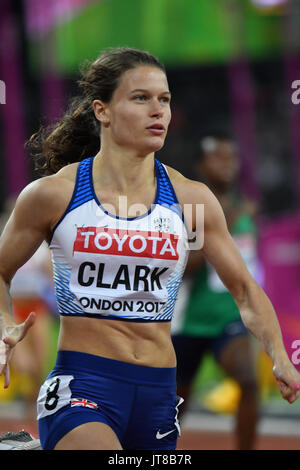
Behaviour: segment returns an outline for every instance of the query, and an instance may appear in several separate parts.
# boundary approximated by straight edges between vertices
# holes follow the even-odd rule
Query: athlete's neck
[[[109,185],[121,194],[131,192],[136,188],[143,187],[147,187],[155,184],[154,163],[154,152],[144,157],[137,156],[125,151],[122,153],[111,154],[101,149],[95,158],[94,162],[93,175],[97,182],[104,186]]]

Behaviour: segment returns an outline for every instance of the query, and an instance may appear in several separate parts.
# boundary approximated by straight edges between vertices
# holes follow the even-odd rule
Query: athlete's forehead
[[[157,67],[153,66],[138,66],[134,68],[126,71],[122,76],[118,87],[116,92],[130,94],[141,91],[142,92],[150,92],[170,94],[169,86],[166,75],[162,70]]]

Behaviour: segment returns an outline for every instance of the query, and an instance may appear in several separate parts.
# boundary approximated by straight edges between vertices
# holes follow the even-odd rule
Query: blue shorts
[[[160,368],[136,365],[80,352],[66,351],[59,351],[55,366],[40,389],[37,406],[39,429],[39,436],[43,450],[52,450],[61,438],[74,428],[84,423],[91,422],[104,422],[114,430],[123,448],[127,450],[175,450],[180,429],[177,417],[178,413],[178,407],[182,400],[176,394],[176,368]]]

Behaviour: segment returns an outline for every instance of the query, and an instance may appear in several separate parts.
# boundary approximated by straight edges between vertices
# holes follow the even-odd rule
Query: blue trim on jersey
[[[170,322],[172,318],[164,318],[160,319],[155,317],[149,318],[142,318],[118,317],[119,316],[109,315],[96,314],[86,313],[68,313],[58,311],[61,316],[66,316],[85,317],[94,318],[105,319],[122,321],[131,322],[145,323],[162,322]]]
[[[76,174],[76,179],[72,196],[70,201],[65,211],[60,219],[52,230],[48,246],[50,246],[54,233],[57,228],[64,219],[68,213],[77,207],[93,198],[89,189],[90,189],[89,174],[90,158],[86,158],[79,163]]]
[[[168,208],[178,214],[181,218],[184,223],[184,218],[183,213],[178,200],[174,189],[166,170],[163,164],[156,159],[155,160],[155,168],[157,177],[159,181],[156,198],[155,200],[155,204],[161,205]]]
[[[156,198],[155,203],[158,204],[169,206],[176,204],[178,204],[178,200],[176,196],[175,192],[165,169],[161,162],[155,159],[155,168],[157,177],[159,181],[158,189]]]
[[[149,215],[152,211],[155,205],[158,204],[166,206],[173,210],[174,210],[174,206],[179,204],[174,190],[172,185],[166,172],[161,162],[154,158],[155,167],[156,185],[156,193],[154,201],[147,213],[135,217],[127,218],[114,215],[104,209],[95,192],[93,183],[92,172],[93,167],[93,163],[91,160],[90,171],[90,183],[92,190],[94,199],[101,208],[105,214],[110,216],[116,219],[123,220],[135,220],[140,219]],[[176,207],[175,212],[180,212]]]
[[[66,213],[70,212],[77,207],[78,207],[86,202],[93,199],[94,195],[93,194],[90,178],[90,168],[92,165],[92,158],[88,158],[82,161],[81,161],[78,167],[77,172],[77,179],[75,189],[73,196]]]
[[[75,296],[71,291],[69,287],[70,281],[71,271],[71,267],[54,262],[53,263],[53,278],[55,286],[56,298],[59,312],[61,315],[61,310],[64,310],[65,315],[71,314],[72,315],[76,314],[77,315],[84,313],[84,311],[80,304],[77,303]]]
[[[92,175],[93,165],[93,161],[94,157],[92,157],[92,159],[90,167],[90,183],[93,194],[93,197],[95,201],[104,213],[109,216],[115,219],[122,220],[129,220],[127,221],[137,220],[145,217],[149,215],[152,211],[154,207],[155,201],[151,206],[151,208],[146,212],[148,213],[143,214],[140,216],[132,217],[128,218],[122,217],[112,214],[106,210],[104,208],[98,198],[94,189],[93,179]],[[156,181],[156,186],[157,184],[157,179]],[[156,188],[156,193],[157,191],[157,186]],[[156,201],[156,196],[155,199]]]
[[[100,206],[104,213],[116,219],[125,220],[136,220],[149,215],[156,204],[165,206],[179,215],[182,219],[184,221],[183,213],[181,209],[173,187],[168,175],[162,163],[155,158],[154,160],[155,166],[156,188],[156,193],[154,202],[148,212],[140,216],[130,218],[126,218],[114,215],[105,210],[98,199],[94,189],[93,178],[93,167],[94,157],[88,157],[80,162],[77,169],[76,180],[74,190],[70,201],[64,213],[53,229],[51,235],[48,245],[50,245],[55,231],[67,214],[84,203],[94,199],[96,203]]]

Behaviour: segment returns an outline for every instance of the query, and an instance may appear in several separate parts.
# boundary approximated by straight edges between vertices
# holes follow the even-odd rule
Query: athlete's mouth
[[[165,128],[162,124],[158,123],[156,123],[151,125],[146,129],[153,133],[159,135],[165,132]]]

